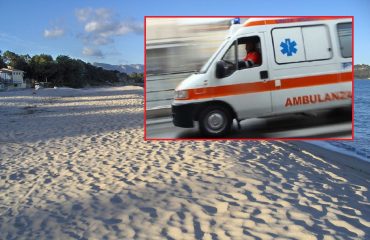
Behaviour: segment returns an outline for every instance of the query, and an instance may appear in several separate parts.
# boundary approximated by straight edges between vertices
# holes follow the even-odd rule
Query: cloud
[[[98,8],[100,9],[96,9],[95,12],[96,16],[97,16],[102,19],[110,19],[114,14],[112,10],[104,8]]]
[[[47,38],[55,38],[63,36],[65,32],[64,29],[63,29],[56,27],[54,28],[49,30],[47,29],[44,30],[44,37]]]
[[[84,43],[84,44],[89,45],[91,44],[96,45],[106,45],[110,44],[114,42],[113,38],[109,38],[93,35],[85,35],[83,36],[82,36]]]
[[[94,8],[83,8],[81,9],[77,9],[76,12],[76,16],[80,22],[84,22],[95,19],[99,18],[100,19],[107,19],[111,18],[114,14],[113,13],[110,9],[104,8],[92,9]]]
[[[91,15],[93,11],[91,8],[83,8],[85,9],[80,9],[76,10],[76,13],[75,14],[78,20],[81,22],[87,21],[88,19]]]
[[[131,20],[119,20],[118,17],[112,10],[104,8],[93,9],[91,8],[85,8],[76,10],[76,16],[79,21],[84,24],[84,33],[82,37],[85,43],[97,45],[105,45],[113,43],[115,37],[122,36],[130,33],[143,34],[143,23],[137,21]]]
[[[100,58],[103,58],[104,56],[102,52],[100,51],[102,50],[90,48],[88,47],[84,47],[82,53],[84,54],[82,55],[88,56]]]

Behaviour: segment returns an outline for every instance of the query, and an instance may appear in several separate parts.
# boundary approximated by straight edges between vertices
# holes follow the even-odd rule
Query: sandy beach
[[[214,239],[370,239],[370,184],[369,163],[353,166],[347,163],[351,158],[324,150],[318,152],[317,148],[291,142],[272,141],[144,141],[143,122],[143,88],[123,87],[80,89],[40,89],[35,96],[31,90],[8,92],[0,92],[0,239]]]

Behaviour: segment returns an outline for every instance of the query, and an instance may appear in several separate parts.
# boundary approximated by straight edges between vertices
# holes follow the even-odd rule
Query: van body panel
[[[203,74],[193,74],[180,83],[176,88],[176,90],[180,90],[194,88],[202,88],[206,86],[207,86],[207,81],[206,77],[207,73]]]

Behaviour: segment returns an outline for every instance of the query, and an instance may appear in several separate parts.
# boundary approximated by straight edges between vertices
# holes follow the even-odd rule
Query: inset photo
[[[353,135],[353,49],[353,26],[354,20],[352,16],[274,17],[225,16],[219,17],[184,17],[146,16],[145,24],[145,140],[209,139],[240,140],[247,139],[282,140],[353,140]]]

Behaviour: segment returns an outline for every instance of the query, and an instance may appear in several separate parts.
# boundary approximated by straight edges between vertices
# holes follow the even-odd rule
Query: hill
[[[370,78],[370,66],[365,64],[358,64],[354,65],[354,71],[355,79],[366,79]]]
[[[144,71],[144,65],[142,64],[138,64],[120,65],[114,65],[103,63],[98,63],[94,62],[93,65],[99,67],[101,67],[106,70],[117,71],[128,74],[137,73],[143,73]]]

